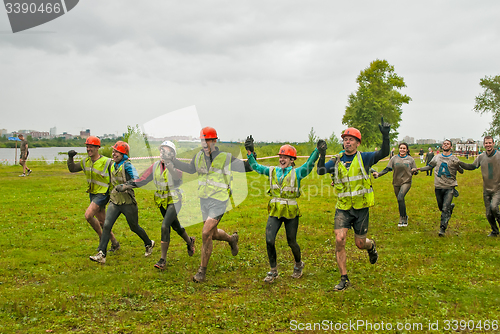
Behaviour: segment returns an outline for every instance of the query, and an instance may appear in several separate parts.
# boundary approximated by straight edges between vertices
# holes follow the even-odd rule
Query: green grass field
[[[123,247],[115,254],[109,254],[105,266],[92,262],[87,258],[96,252],[99,239],[84,218],[88,197],[83,173],[69,174],[65,164],[32,164],[33,174],[25,178],[19,178],[20,166],[0,166],[2,193],[0,201],[0,333],[189,333],[212,332],[246,333],[293,332],[394,333],[499,332],[500,306],[499,268],[500,264],[499,239],[487,237],[489,226],[484,216],[480,171],[466,172],[458,177],[460,196],[454,199],[456,207],[445,238],[438,238],[439,215],[434,195],[433,179],[422,173],[415,177],[406,199],[410,225],[403,229],[397,227],[399,217],[390,174],[374,181],[376,206],[371,209],[369,237],[376,240],[380,258],[377,264],[369,265],[367,253],[355,248],[353,232],[349,232],[347,244],[348,271],[353,287],[343,292],[332,291],[340,276],[335,262],[333,224],[335,202],[329,177],[312,174],[302,182],[303,195],[299,201],[302,214],[298,237],[306,267],[302,279],[292,280],[293,258],[287,245],[284,229],[280,230],[277,240],[279,279],[270,286],[262,281],[269,268],[265,244],[265,227],[267,216],[266,178],[255,173],[247,174],[248,196],[239,206],[225,215],[219,227],[230,233],[238,231],[240,238],[240,254],[232,258],[228,244],[215,241],[206,283],[196,284],[190,281],[200,262],[201,230],[192,183],[186,182],[186,204],[180,219],[189,234],[197,237],[197,249],[194,257],[188,257],[185,245],[180,237],[172,233],[167,270],[160,272],[153,267],[160,255],[159,246],[148,259],[143,257],[144,248],[140,239],[130,231],[122,216],[115,225],[114,232]],[[159,245],[161,217],[152,200],[152,190],[136,190],[141,225]],[[386,161],[375,166],[382,170]]]

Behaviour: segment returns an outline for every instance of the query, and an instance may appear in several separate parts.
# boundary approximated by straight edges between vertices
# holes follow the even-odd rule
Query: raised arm
[[[73,173],[75,172],[79,172],[83,170],[82,165],[81,167],[81,162],[77,163],[74,162],[74,157],[77,153],[76,151],[72,150],[71,149],[68,153],[68,157],[67,164],[69,171]]]

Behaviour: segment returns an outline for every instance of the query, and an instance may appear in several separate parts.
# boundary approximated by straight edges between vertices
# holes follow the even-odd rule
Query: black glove
[[[251,152],[254,152],[254,138],[253,140],[252,135],[249,135],[245,141],[245,149]]]
[[[77,156],[77,152],[73,150],[71,150],[68,152],[68,156],[71,158],[73,158],[76,154]]]
[[[383,136],[384,137],[389,137],[389,135],[391,124],[384,122],[383,117],[381,117],[381,124],[379,124],[379,129]]]
[[[327,145],[326,141],[325,141],[321,139],[317,141],[317,147],[320,154],[321,155],[323,156],[326,155]]]
[[[115,187],[115,188],[117,192],[125,192],[127,190],[131,189],[131,186],[127,184],[120,184]]]

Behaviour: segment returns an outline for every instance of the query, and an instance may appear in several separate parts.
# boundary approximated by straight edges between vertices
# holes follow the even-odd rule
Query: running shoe
[[[295,265],[294,267],[294,271],[291,277],[297,279],[301,277],[302,275],[302,271],[305,265],[305,264],[302,260],[299,265],[300,266]]]
[[[154,247],[155,245],[155,241],[153,240],[151,240],[151,245],[145,246],[145,255],[143,256],[147,257],[151,255]]]
[[[24,173],[20,175],[18,176],[20,177],[26,177],[26,174]]]
[[[189,256],[193,256],[193,255],[195,251],[195,237],[190,237],[191,243],[189,244],[187,244],[187,251]]]
[[[166,260],[162,258],[160,258],[160,260],[153,266],[156,268],[161,269],[159,270],[164,270],[166,266]]]
[[[29,176],[32,172],[31,168],[30,170],[29,168],[27,175],[25,176]]]
[[[440,228],[439,234],[438,232],[439,237],[444,237],[445,235],[445,230],[444,228]]]
[[[345,290],[346,289],[351,286],[349,279],[343,279],[341,278],[340,282],[334,288],[334,290],[339,291]]]
[[[199,267],[198,271],[192,278],[195,283],[200,283],[205,281],[206,277],[206,268]]]
[[[94,256],[89,256],[90,260],[103,264],[105,264],[106,260],[106,257],[102,251],[100,251]]]
[[[233,256],[236,256],[238,254],[239,250],[238,243],[239,237],[237,232],[234,232],[232,236],[231,235],[231,240],[229,243],[231,248],[231,252]]]
[[[277,279],[279,275],[278,272],[274,272],[270,271],[271,272],[268,272],[266,277],[264,278],[264,282],[268,283],[272,283]]]
[[[399,224],[398,222],[398,227],[403,227],[404,225],[404,217],[400,217]]]
[[[370,250],[367,251],[369,256],[369,260],[371,264],[375,264],[377,262],[378,258],[378,253],[376,249],[376,245],[374,240],[372,240],[373,246]]]

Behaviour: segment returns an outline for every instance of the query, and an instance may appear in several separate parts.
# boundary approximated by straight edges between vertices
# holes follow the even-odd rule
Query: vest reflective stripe
[[[231,187],[232,179],[231,164],[232,154],[225,152],[220,152],[211,163],[210,167],[207,166],[204,152],[200,151],[195,157],[195,165],[198,176],[198,196],[201,198],[211,198],[222,201],[228,200],[231,193]]]
[[[111,159],[105,157],[101,157],[94,162],[90,159],[92,158],[88,157],[84,160],[82,160],[81,165],[84,172],[86,176],[88,187],[87,192],[92,194],[105,193],[108,191],[110,183],[110,178],[109,167],[112,161]]]
[[[170,176],[169,171],[166,167],[162,173],[160,163],[160,161],[156,161],[153,167],[153,180],[157,190],[154,195],[154,200],[158,207],[162,207],[166,208],[168,204],[176,203],[180,200],[179,195],[180,189],[174,186],[173,180]]]
[[[125,183],[126,181],[125,163],[128,163],[124,162],[118,169],[115,168],[115,164],[112,164],[111,169],[111,187],[110,198],[111,202],[117,205],[130,204],[134,204],[136,203],[135,199],[135,195],[134,190],[130,189],[124,192],[118,192],[115,188],[117,185]]]
[[[275,167],[269,167],[269,184],[270,186],[268,192],[272,197],[268,205],[268,211],[270,216],[277,217],[283,217],[290,219],[300,216],[298,205],[296,198],[300,197],[300,191],[298,187],[295,187],[296,179],[296,174],[294,168],[284,177],[280,186]]]
[[[337,200],[336,209],[347,210],[351,208],[358,209],[370,207],[374,205],[374,195],[370,177],[365,170],[360,152],[358,151],[350,165],[349,170],[337,158],[335,172],[332,178],[335,184],[335,188],[338,199]]]

